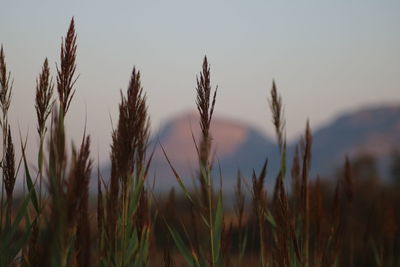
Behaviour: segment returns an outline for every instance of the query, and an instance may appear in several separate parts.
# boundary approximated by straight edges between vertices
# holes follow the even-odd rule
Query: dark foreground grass
[[[29,168],[25,155],[26,141],[13,138],[8,117],[13,85],[11,75],[7,68],[3,46],[0,52],[0,104],[2,115],[0,119],[3,141],[3,151],[1,159],[2,179],[0,210],[0,266],[249,266],[400,266],[400,187],[382,185],[374,172],[372,158],[344,159],[344,166],[334,181],[309,178],[312,159],[312,135],[310,123],[306,123],[304,135],[296,150],[291,169],[287,168],[285,122],[283,102],[273,81],[268,102],[280,152],[279,174],[273,178],[268,172],[268,158],[263,166],[256,166],[252,177],[243,177],[238,170],[233,209],[226,208],[223,202],[222,182],[227,177],[214,177],[211,169],[219,167],[212,157],[212,133],[210,129],[217,98],[217,89],[212,90],[210,64],[205,56],[197,82],[196,103],[200,119],[201,136],[199,140],[193,139],[199,162],[195,189],[189,189],[176,171],[165,150],[160,144],[181,189],[179,194],[172,190],[168,196],[156,197],[146,178],[153,154],[147,155],[150,126],[146,95],[141,83],[140,72],[134,67],[126,93],[121,92],[118,123],[113,131],[110,157],[111,173],[105,178],[98,175],[97,209],[90,209],[89,181],[92,176],[93,163],[90,151],[90,136],[85,133],[79,147],[73,147],[71,155],[67,154],[64,121],[75,93],[77,48],[75,28],[73,18],[61,45],[60,62],[57,68],[56,85],[52,79],[46,58],[36,83],[36,96],[37,128],[39,143],[36,168]],[[23,173],[27,191],[23,196],[13,197],[15,181],[19,171]],[[275,179],[275,188],[266,188],[265,179]],[[22,159],[15,159],[15,149],[22,149]],[[43,150],[47,141],[49,150]]]

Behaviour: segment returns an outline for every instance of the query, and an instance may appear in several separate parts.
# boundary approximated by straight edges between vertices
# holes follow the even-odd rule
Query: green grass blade
[[[138,259],[135,265],[136,267],[146,266],[146,261],[148,257],[149,241],[150,232],[148,227],[146,225],[145,229],[143,229],[141,237],[140,247],[139,250]]]
[[[138,250],[139,246],[139,242],[136,231],[134,231],[134,232],[129,239],[127,248],[125,252],[125,255],[124,262],[128,264],[131,262]]]
[[[179,251],[184,258],[190,266],[194,267],[195,265],[196,267],[195,262],[199,262],[192,256],[192,254],[185,244],[181,237],[179,233],[173,229],[168,225],[167,226],[169,231]]]
[[[216,263],[218,262],[220,258],[221,238],[222,230],[223,212],[222,203],[222,199],[221,194],[218,198],[218,201],[215,214],[215,221],[213,227],[214,227],[213,231],[214,233],[213,240],[215,252],[213,261]]]
[[[139,205],[141,194],[143,190],[142,190],[144,186],[144,179],[141,179],[138,184],[131,186],[135,186],[133,189],[133,194],[131,200],[131,204],[129,208],[129,215],[133,216],[135,213]]]
[[[13,223],[13,227],[17,228],[22,219],[26,214],[28,210],[27,209],[30,200],[31,200],[33,192],[35,192],[33,188],[25,198],[19,210],[18,211],[17,215]]]
[[[23,160],[25,173],[26,179],[27,189],[28,187],[29,192],[33,192],[32,193],[31,197],[32,203],[37,213],[39,213],[39,209],[38,200],[34,186],[29,170],[26,158],[25,151],[26,144],[24,145],[22,141],[23,140],[20,140],[21,144],[22,158]]]
[[[23,155],[24,166],[25,170],[26,180],[27,187],[30,193],[31,192],[32,192],[31,197],[32,203],[37,213],[39,213],[39,209],[38,200],[33,182],[32,181],[31,175],[30,175],[26,160],[25,155]]]
[[[266,219],[275,229],[277,226],[277,224],[274,218],[269,209],[267,209],[267,210],[263,212],[265,220]]]
[[[24,234],[22,238],[16,241],[15,240],[15,235],[18,231],[20,223],[23,217],[27,216],[27,208],[33,191],[30,192],[25,198],[22,204],[17,213],[17,215],[14,220],[8,231],[3,231],[2,235],[0,235],[0,259],[8,259],[12,260],[29,238],[32,225],[27,220],[28,230]]]
[[[188,190],[184,184],[181,178],[173,166],[168,157],[162,145],[160,144],[161,147],[164,155],[170,167],[173,172],[175,177],[177,180],[179,185],[183,191],[186,197],[193,203],[194,203],[192,199]]]

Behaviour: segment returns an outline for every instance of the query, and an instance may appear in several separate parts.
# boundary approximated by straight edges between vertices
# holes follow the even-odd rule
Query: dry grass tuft
[[[2,112],[2,116],[0,119],[0,125],[2,129],[3,143],[3,152],[1,162],[1,166],[3,170],[3,174],[1,194],[0,211],[0,231],[2,226],[4,211],[3,205],[4,197],[4,188],[5,186],[8,201],[7,214],[10,215],[12,194],[15,182],[14,150],[11,138],[10,127],[8,120],[8,112],[11,102],[11,96],[13,84],[11,80],[11,73],[7,71],[7,66],[5,60],[5,55],[2,44],[0,50],[0,107]],[[6,216],[7,219],[10,219],[9,216]]]
[[[10,106],[11,101],[11,97],[13,82],[9,79],[11,79],[11,73],[7,72],[7,68],[5,60],[5,56],[3,48],[3,46],[1,46],[0,51],[0,105],[3,115],[3,116],[7,114]]]
[[[308,179],[311,162],[311,154],[312,138],[310,126],[309,121],[307,121],[304,139],[302,149],[302,156],[303,160],[302,167],[301,196],[303,223],[302,232],[303,241],[302,244],[304,261],[307,266],[309,262],[309,218],[310,214],[309,199],[309,184]]]
[[[303,266],[307,267],[360,266],[400,266],[400,218],[397,207],[400,200],[398,185],[391,187],[379,181],[377,163],[370,154],[351,161],[347,157],[344,166],[338,170],[336,180],[310,177],[313,138],[310,125],[307,120],[304,136],[296,148],[291,169],[291,180],[286,182],[286,139],[283,101],[273,80],[268,102],[279,148],[279,171],[275,178],[275,186],[272,197],[268,198],[266,185],[268,161],[266,160],[259,174],[253,171],[251,185],[238,171],[233,210],[224,208],[221,167],[220,172],[220,190],[213,192],[211,146],[212,140],[210,128],[216,100],[217,88],[212,91],[208,59],[204,57],[200,74],[196,80],[196,105],[200,115],[201,139],[198,146],[193,136],[199,162],[198,176],[195,185],[200,185],[200,191],[188,189],[161,147],[183,193],[176,196],[173,189],[167,198],[158,199],[148,184],[147,175],[153,154],[147,156],[150,128],[147,101],[141,82],[140,72],[133,68],[126,95],[121,92],[118,123],[112,133],[110,182],[103,181],[98,167],[97,209],[90,209],[89,188],[92,166],[90,154],[90,137],[85,134],[78,149],[72,145],[72,153],[67,153],[67,139],[64,127],[64,120],[75,92],[76,73],[76,37],[74,21],[72,18],[66,37],[62,39],[60,61],[57,71],[58,104],[53,105],[52,94],[54,89],[47,58],[36,81],[36,101],[37,129],[40,140],[37,167],[31,168],[25,156],[26,143],[21,140],[22,160],[26,190],[18,200],[14,191],[19,167],[16,163],[15,149],[8,119],[13,82],[6,65],[3,46],[0,50],[0,119],[3,145],[1,161],[2,175],[2,187],[0,207],[0,266],[184,266],[229,266]],[[46,124],[50,113],[52,117],[48,140]],[[42,177],[47,183],[47,192],[42,194]],[[251,194],[252,200],[250,207],[246,206],[247,193]],[[48,142],[48,151],[43,151],[43,142]],[[97,212],[97,230],[92,215]],[[36,170],[32,176],[30,169]],[[98,245],[92,245],[95,239]],[[400,169],[396,164],[394,170]]]
[[[280,95],[278,95],[276,85],[274,80],[272,83],[271,95],[271,99],[269,101],[270,108],[272,113],[272,121],[275,128],[276,135],[277,135],[278,142],[280,149],[282,149],[284,144],[284,140],[285,136],[284,131],[285,126],[284,113],[283,108],[282,99]]]
[[[90,159],[90,137],[88,136],[82,140],[81,146],[79,152],[73,152],[73,165],[72,170],[74,178],[74,182],[77,187],[75,192],[75,196],[71,195],[70,197],[78,200],[77,206],[74,209],[77,216],[77,228],[76,233],[77,237],[76,244],[77,258],[78,266],[91,266],[91,232],[89,220],[89,211],[88,207],[89,203],[89,183],[91,175],[92,166],[92,162]]]
[[[42,70],[36,82],[36,102],[35,106],[37,117],[38,124],[37,128],[40,138],[42,138],[46,131],[46,121],[51,112],[52,104],[52,97],[54,86],[52,80],[50,76],[50,71],[47,58],[46,58],[43,65]]]
[[[209,172],[211,168],[210,155],[211,141],[210,126],[216,100],[217,88],[215,90],[211,100],[211,95],[212,91],[211,86],[210,67],[206,55],[203,61],[202,70],[199,77],[197,77],[197,86],[196,90],[197,94],[196,104],[200,115],[200,126],[202,135],[201,140],[199,146],[199,159],[200,171],[199,177],[200,182],[203,201],[206,207],[208,201],[207,197],[210,184],[209,186],[207,179],[204,174]]]
[[[5,188],[7,196],[7,214],[9,215],[11,214],[12,202],[12,196],[14,188],[16,177],[15,167],[15,163],[14,146],[12,140],[11,131],[9,127],[7,137],[7,146],[4,165],[3,168],[3,177],[5,185]]]
[[[74,94],[75,94],[74,86],[78,77],[75,77],[76,65],[76,53],[77,49],[76,40],[77,37],[75,31],[74,18],[72,18],[66,37],[62,41],[61,47],[60,62],[60,68],[57,67],[57,88],[59,97],[59,101],[64,117],[67,112]]]

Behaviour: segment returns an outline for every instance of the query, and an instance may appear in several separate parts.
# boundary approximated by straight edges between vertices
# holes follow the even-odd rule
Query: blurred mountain
[[[319,129],[312,128],[313,136],[311,178],[320,173],[324,178],[334,175],[344,162],[346,154],[352,160],[362,155],[372,155],[376,158],[382,177],[388,178],[388,168],[392,152],[396,149],[400,149],[400,106],[387,106],[383,107],[369,108],[341,115],[330,123]],[[214,116],[211,127],[213,147],[214,169],[213,173],[214,179],[218,184],[220,166],[222,172],[224,188],[228,190],[233,188],[239,167],[245,177],[250,178],[254,168],[257,174],[268,156],[268,172],[267,183],[272,184],[277,174],[279,165],[279,158],[278,149],[274,139],[265,135],[255,128],[240,122]],[[156,147],[149,176],[151,181],[155,180],[156,189],[169,189],[177,184],[159,144],[163,146],[171,162],[187,185],[191,186],[197,174],[197,158],[195,141],[200,142],[200,131],[197,112],[191,112],[180,116],[167,122],[153,138],[151,142],[150,148]],[[287,150],[288,174],[290,174],[290,167],[295,147],[299,142],[288,143]]]
[[[225,119],[215,116],[212,121],[211,125],[212,141],[212,155],[214,166],[213,175],[216,181],[219,177],[219,168],[221,168],[224,180],[224,187],[231,186],[236,180],[237,172],[239,168],[244,175],[250,176],[253,168],[261,167],[269,152],[277,150],[275,143],[268,137],[262,134],[256,129],[245,124],[231,120]],[[191,184],[190,180],[196,177],[198,161],[196,147],[200,141],[201,132],[198,121],[199,118],[196,112],[191,112],[178,117],[166,123],[159,133],[151,143],[156,144],[156,149],[150,173],[155,174],[157,186],[162,188],[171,186],[171,183],[176,184],[173,174],[164,156],[161,148],[157,145],[156,141],[160,143],[164,148],[173,166],[187,183]],[[271,155],[271,159],[276,157]]]
[[[394,150],[400,149],[400,106],[387,106],[364,109],[354,112],[345,114],[339,117],[329,124],[316,131],[313,140],[313,173],[317,172],[326,175],[332,173],[339,165],[343,163],[346,155],[352,160],[356,159],[362,155],[371,155],[375,157],[379,166],[382,177],[388,180],[388,168],[390,164],[390,158]]]

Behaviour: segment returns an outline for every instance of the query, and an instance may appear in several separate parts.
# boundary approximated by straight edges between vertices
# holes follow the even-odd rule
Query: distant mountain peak
[[[328,173],[344,159],[345,155],[349,155],[351,159],[365,153],[373,155],[384,165],[387,165],[391,154],[395,149],[400,149],[400,105],[392,104],[388,106],[377,106],[369,108],[364,108],[351,113],[349,112],[340,116],[330,124],[316,131],[314,135],[313,151],[316,156],[313,159],[313,164],[318,172]]]
[[[313,129],[312,161],[311,178],[319,174],[327,178],[343,165],[346,154],[352,160],[363,154],[369,154],[376,157],[381,170],[385,170],[384,176],[388,177],[387,171],[393,149],[400,149],[400,105],[366,108],[353,112],[349,112],[340,116],[331,123],[319,129]],[[240,169],[245,178],[250,178],[253,169],[258,172],[268,156],[268,174],[267,183],[273,184],[279,168],[279,151],[275,142],[251,126],[215,115],[212,121],[211,127],[213,156],[215,155],[214,169],[221,167],[223,178],[223,183],[225,187],[232,189],[235,181],[237,170]],[[154,139],[159,141],[164,148],[172,164],[188,185],[193,185],[190,179],[194,177],[198,166],[198,160],[195,146],[192,136],[192,132],[197,143],[200,142],[200,136],[199,117],[197,111],[188,111],[167,122]],[[151,168],[150,176],[155,175],[157,187],[167,189],[176,184],[173,174],[159,146],[157,146]],[[287,144],[287,161],[289,170],[295,146],[297,142]]]
[[[201,132],[199,124],[199,116],[197,112],[193,111],[189,111],[168,122],[160,132],[159,137],[158,137],[166,150],[179,151],[179,153],[171,153],[171,157],[180,162],[196,162],[197,158],[193,136],[198,144],[201,139]],[[214,115],[211,124],[211,134],[213,150],[217,156],[223,158],[229,156],[234,153],[237,148],[243,143],[248,136],[251,130],[249,126],[227,119]]]

